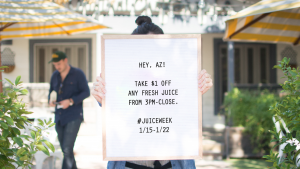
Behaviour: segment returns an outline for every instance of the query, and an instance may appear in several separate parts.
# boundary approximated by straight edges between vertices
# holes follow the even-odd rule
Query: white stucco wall
[[[12,45],[1,45],[1,50],[2,52],[5,48],[9,48],[14,52],[15,56],[14,61],[15,59],[15,67],[13,71],[9,73],[2,73],[3,79],[6,78],[14,82],[15,78],[20,75],[21,75],[21,81],[28,83],[29,81],[29,43],[28,39],[14,39]]]
[[[214,93],[214,87],[212,87],[208,92],[203,95],[203,126],[208,127],[214,127],[221,126],[225,124],[224,116],[215,115],[214,112],[214,100],[215,102]],[[213,80],[215,75],[214,70],[214,46],[213,42],[215,38],[222,38],[224,34],[203,34],[202,37],[202,68],[206,70],[211,76]]]
[[[282,54],[281,54],[283,50],[284,50],[288,47],[291,47],[297,54],[297,65],[299,68],[300,64],[300,46],[296,46],[285,44],[277,44],[277,61],[281,61],[282,59]],[[277,70],[277,82],[279,83],[283,83],[285,80],[285,78],[280,78],[284,76],[282,71],[278,69]],[[278,64],[278,63],[279,62],[275,63]]]

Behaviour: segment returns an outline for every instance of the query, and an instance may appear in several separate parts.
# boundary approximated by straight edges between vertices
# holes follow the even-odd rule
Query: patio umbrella
[[[235,15],[231,16],[229,20],[226,21],[227,26],[225,35],[223,39],[226,41],[250,41],[274,43],[287,43],[295,45],[298,45],[300,40],[300,0],[263,0],[239,12]]]
[[[5,0],[0,2],[0,40],[17,38],[21,38],[53,36],[58,36],[75,34],[98,29],[109,28],[105,26],[97,23],[97,21],[90,18],[71,11],[64,7],[52,2],[43,0]],[[2,83],[0,83],[0,92],[2,92]],[[2,74],[0,71],[0,80],[2,80]],[[0,59],[0,65],[2,65],[1,62],[1,56]]]

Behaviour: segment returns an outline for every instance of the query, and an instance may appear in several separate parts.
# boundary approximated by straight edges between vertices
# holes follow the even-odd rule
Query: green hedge
[[[269,110],[270,106],[275,104],[279,99],[278,95],[273,94],[266,90],[262,91],[257,91],[239,90],[238,88],[234,88],[231,92],[228,93],[225,97],[224,105],[226,114],[228,120],[230,120],[232,126],[239,126],[245,128],[245,132],[251,136],[251,140],[252,144],[256,147],[253,151],[253,153],[265,153],[270,151],[270,146],[269,146],[271,138],[271,132],[267,132],[274,127],[272,120],[273,113]]]

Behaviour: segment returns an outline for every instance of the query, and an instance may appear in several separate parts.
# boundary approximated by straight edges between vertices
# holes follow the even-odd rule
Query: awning
[[[222,38],[226,41],[253,41],[278,43],[279,42],[286,43],[290,43],[295,45],[299,44],[300,38],[300,0],[263,0],[239,12],[235,15],[230,17],[230,19],[226,21],[227,26],[224,38]]]
[[[40,37],[57,35],[55,36],[75,34],[98,29],[108,28],[97,21],[93,19],[74,12],[64,7],[49,1],[39,0],[0,0],[0,8],[1,40],[6,39],[29,37],[34,37],[38,36]]]

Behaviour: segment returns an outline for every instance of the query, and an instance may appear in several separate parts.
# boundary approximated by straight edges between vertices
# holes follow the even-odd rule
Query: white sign
[[[106,85],[107,92],[103,105],[103,148],[104,160],[152,160],[175,159],[193,159],[202,157],[202,106],[201,95],[198,88],[198,74],[201,70],[201,39],[200,35],[106,35],[102,37],[102,72]]]

